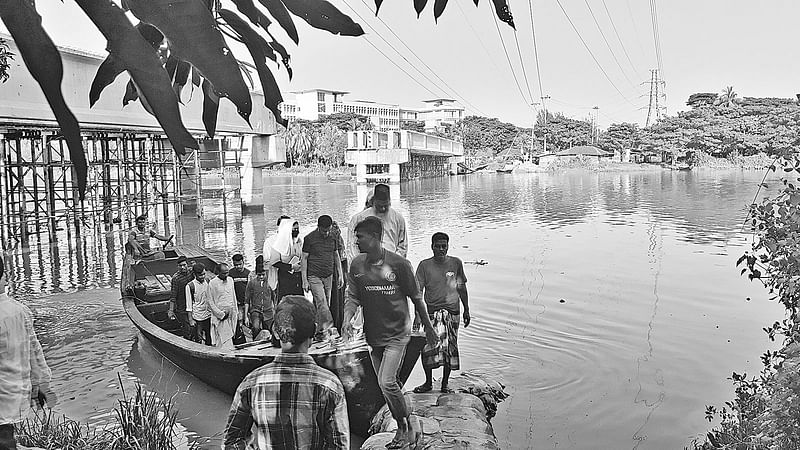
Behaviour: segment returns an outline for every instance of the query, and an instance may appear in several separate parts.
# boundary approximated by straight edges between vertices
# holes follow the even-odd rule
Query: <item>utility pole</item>
[[[545,128],[543,134],[543,152],[547,154],[547,127],[546,129],[547,121],[547,115],[548,117],[547,109],[545,101],[550,99],[550,96],[543,96],[541,97],[542,103],[541,101],[544,113],[544,124]]]
[[[662,118],[662,111],[666,107],[659,104],[660,99],[665,98],[665,82],[659,78],[658,69],[651,69],[651,78],[649,82],[650,85],[648,113],[646,123],[646,127]]]
[[[592,143],[599,143],[599,107],[595,105],[592,109],[594,110],[593,122],[592,139]]]

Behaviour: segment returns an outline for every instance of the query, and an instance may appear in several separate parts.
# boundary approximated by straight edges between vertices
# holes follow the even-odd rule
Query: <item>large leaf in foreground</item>
[[[438,18],[441,16],[444,11],[447,4],[448,0],[435,0],[434,7],[434,17],[437,22],[438,22]]]
[[[253,0],[232,0],[232,1],[239,11],[247,17],[252,23],[260,26],[266,31],[271,22],[255,5]]]
[[[297,31],[292,19],[285,5],[279,0],[259,0],[262,5],[264,5],[272,16],[281,26],[286,32],[289,37],[297,44],[299,43],[299,39]]]
[[[84,200],[87,183],[87,164],[81,138],[79,123],[66,104],[61,89],[63,70],[61,57],[55,45],[41,26],[41,18],[29,0],[0,0],[0,17],[16,43],[25,64],[31,74],[41,88],[59,125],[68,146],[70,156],[75,172],[80,200]]]
[[[284,4],[291,13],[303,19],[314,28],[321,29],[344,36],[360,36],[364,34],[362,27],[356,23],[348,16],[340,11],[333,5],[325,0],[284,0]]]
[[[277,122],[285,126],[287,125],[287,121],[282,118],[278,106],[283,100],[278,86],[270,70],[266,65],[266,54],[265,49],[271,50],[268,43],[243,20],[233,12],[225,9],[220,9],[218,13],[242,38],[251,55],[263,89],[265,100],[265,105],[273,114]]]
[[[115,80],[117,76],[125,70],[124,66],[115,58],[113,54],[109,54],[98,68],[92,83],[89,94],[90,107],[94,105],[99,98],[103,90]],[[157,48],[163,40],[163,35],[154,27],[141,21],[135,27],[139,32],[150,44],[153,48]]]
[[[215,93],[212,86],[207,80],[202,80],[202,89],[204,97],[203,104],[202,119],[207,133],[209,137],[214,137],[216,129],[219,104],[219,98]]]
[[[494,5],[496,14],[498,18],[502,21],[506,23],[515,29],[515,25],[513,19],[507,0],[493,0]]]
[[[120,8],[108,0],[75,0],[107,40],[107,49],[124,67],[130,74],[143,104],[147,103],[178,154],[184,154],[186,147],[198,149],[198,144],[183,125],[178,106],[178,100],[172,88],[171,80],[162,66],[159,57],[152,47],[133,26]]]
[[[128,0],[127,3],[134,15],[141,20],[156,26],[170,41],[170,50],[179,58],[192,64],[212,85],[219,96],[229,98],[235,105],[240,116],[249,122],[252,107],[250,94],[240,72],[237,62],[216,26],[213,16],[199,0]]]

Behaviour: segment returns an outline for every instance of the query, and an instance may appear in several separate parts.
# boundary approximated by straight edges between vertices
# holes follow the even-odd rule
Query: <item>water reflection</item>
[[[760,329],[783,314],[776,305],[766,302],[763,290],[738,276],[734,261],[747,247],[747,235],[740,233],[741,222],[762,174],[755,172],[654,171],[629,173],[487,174],[413,181],[392,187],[393,205],[407,217],[410,243],[409,258],[415,264],[430,254],[430,234],[443,229],[451,235],[451,252],[466,261],[487,260],[489,265],[466,265],[474,324],[461,332],[462,367],[491,367],[502,372],[511,397],[501,405],[493,424],[503,448],[556,447],[585,448],[679,448],[707,427],[702,418],[705,403],[721,403],[732,395],[725,379],[731,372],[758,369],[758,356],[770,345]],[[119,374],[126,389],[138,378],[165,398],[177,392],[183,426],[200,436],[217,436],[229,399],[169,364],[138,336],[119,305],[117,288],[124,232],[116,228],[109,232],[82,229],[80,234],[60,232],[52,244],[33,235],[29,247],[11,249],[14,294],[32,307],[58,391],[64,393],[61,410],[77,418],[98,418],[110,413],[119,395]],[[268,202],[262,212],[242,214],[236,198],[205,199],[200,216],[186,215],[177,222],[160,223],[160,228],[174,229],[180,243],[196,244],[225,255],[242,252],[250,266],[282,213],[299,220],[302,235],[314,229],[318,215],[327,213],[344,226],[363,205],[367,188],[347,183],[330,183],[322,177],[265,177]]]

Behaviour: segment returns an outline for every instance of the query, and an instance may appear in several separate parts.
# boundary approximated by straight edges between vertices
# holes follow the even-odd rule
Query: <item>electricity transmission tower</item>
[[[651,78],[649,82],[650,88],[648,112],[645,126],[648,126],[656,122],[662,118],[665,113],[666,108],[664,105],[666,96],[665,91],[665,81],[659,78],[659,73],[658,69],[651,69]]]

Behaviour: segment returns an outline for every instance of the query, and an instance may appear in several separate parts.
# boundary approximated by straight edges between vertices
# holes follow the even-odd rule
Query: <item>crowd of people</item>
[[[377,184],[364,210],[351,217],[346,243],[337,224],[327,215],[318,216],[316,228],[301,239],[298,222],[282,215],[277,221],[277,231],[265,242],[263,254],[256,258],[254,272],[247,269],[240,253],[213,268],[181,256],[176,273],[172,276],[169,317],[177,323],[180,336],[207,345],[230,349],[247,339],[269,340],[282,351],[272,362],[253,371],[242,381],[235,394],[227,422],[223,447],[227,449],[262,448],[324,448],[349,449],[350,434],[343,383],[330,372],[317,366],[307,352],[314,342],[350,340],[356,327],[362,327],[381,392],[398,427],[387,449],[415,448],[422,436],[420,421],[415,420],[398,376],[413,327],[423,326],[427,342],[421,358],[427,380],[412,390],[419,393],[433,390],[432,370],[443,367],[440,392],[452,392],[448,385],[450,372],[460,369],[457,336],[461,320],[466,328],[471,320],[463,264],[459,258],[448,255],[449,235],[438,231],[431,238],[432,257],[420,262],[415,272],[407,258],[408,240],[405,218],[391,206],[389,185]],[[0,349],[4,352],[0,361],[0,449],[15,449],[13,424],[22,421],[31,405],[56,402],[49,385],[50,373],[33,330],[31,311],[5,294],[6,275],[0,258]],[[128,240],[129,250],[141,257],[152,257],[149,239],[172,240],[146,228],[146,219],[138,221]],[[409,309],[409,298],[414,305],[414,320]],[[334,287],[345,295],[332,295]]]

